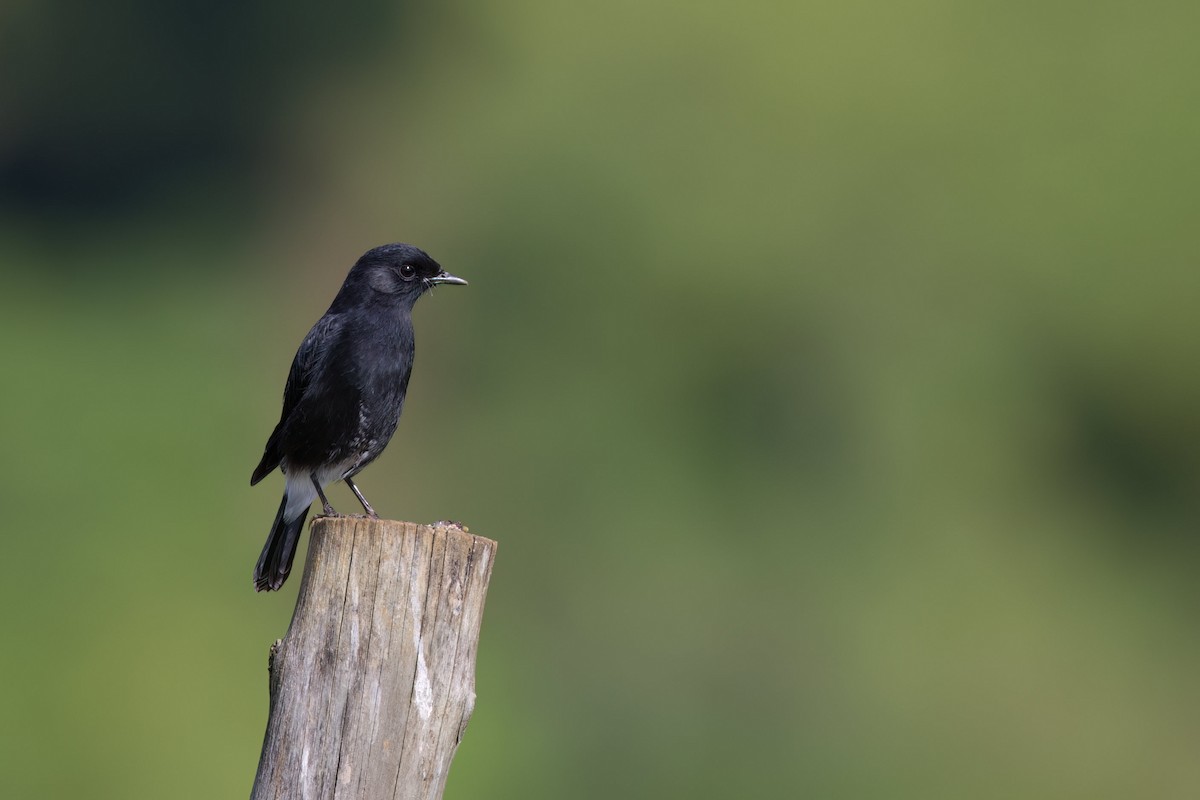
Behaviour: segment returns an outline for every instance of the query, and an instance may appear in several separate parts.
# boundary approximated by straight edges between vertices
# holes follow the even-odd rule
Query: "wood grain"
[[[477,642],[496,544],[449,522],[430,525],[357,518],[319,518],[313,521],[308,555],[294,615],[286,636],[272,647],[270,662],[270,715],[251,800],[435,799],[441,798],[451,761],[473,710]]]

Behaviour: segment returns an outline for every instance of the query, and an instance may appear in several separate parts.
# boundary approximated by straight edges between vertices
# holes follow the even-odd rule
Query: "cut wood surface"
[[[270,715],[251,800],[345,800],[363,798],[431,799],[441,798],[449,767],[473,709],[476,650],[484,603],[497,544],[452,523],[424,524],[344,517],[314,519],[306,564],[293,618],[286,636],[272,647],[270,662]]]

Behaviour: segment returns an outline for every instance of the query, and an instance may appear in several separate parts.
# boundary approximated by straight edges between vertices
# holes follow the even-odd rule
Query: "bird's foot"
[[[379,519],[377,514],[358,488],[349,477],[343,479],[353,492],[362,505],[367,518],[372,519]]]

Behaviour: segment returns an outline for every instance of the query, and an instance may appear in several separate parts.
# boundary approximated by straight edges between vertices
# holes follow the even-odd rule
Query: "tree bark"
[[[485,598],[497,544],[451,522],[431,525],[357,518],[319,518],[313,521],[307,562],[288,634],[272,647],[270,661],[270,714],[251,800],[337,800],[389,798],[435,800],[441,797],[452,759],[473,710],[476,650]]]

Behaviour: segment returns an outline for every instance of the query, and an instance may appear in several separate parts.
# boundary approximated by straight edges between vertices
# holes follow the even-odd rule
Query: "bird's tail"
[[[268,591],[277,590],[283,585],[289,574],[308,512],[308,504],[304,505],[292,520],[288,518],[289,495],[285,492],[272,527],[254,571],[254,583],[257,591]]]

